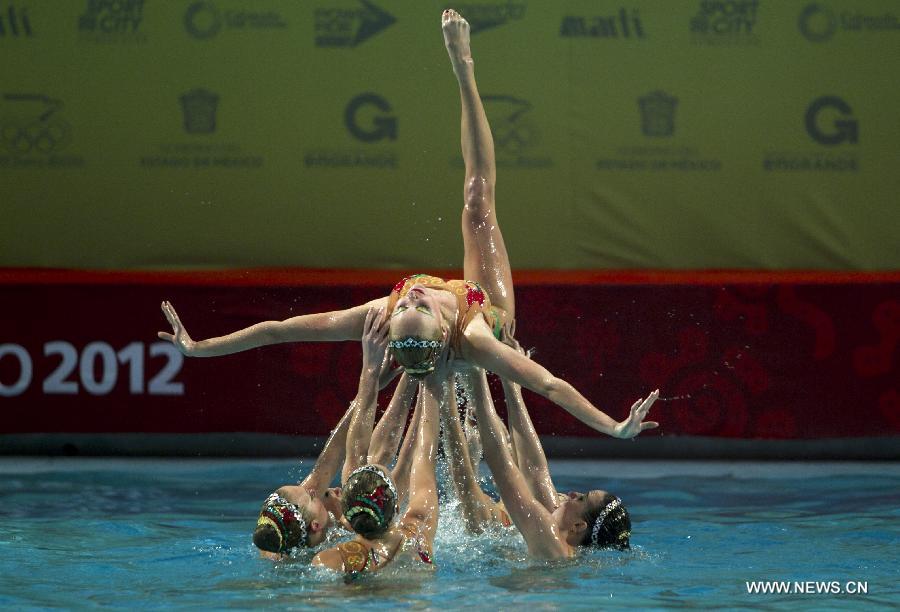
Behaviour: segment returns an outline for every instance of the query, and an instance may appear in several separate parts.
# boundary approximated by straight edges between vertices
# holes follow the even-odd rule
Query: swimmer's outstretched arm
[[[423,401],[423,394],[420,390],[417,397],[415,408],[410,422],[403,439],[392,474],[400,499],[398,503],[402,506],[408,496],[410,475],[411,468],[419,424],[421,416]]]
[[[332,481],[340,466],[345,463],[347,434],[349,430],[350,423],[358,403],[357,401],[352,401],[335,428],[330,434],[323,447],[313,467],[300,484],[305,487],[315,489],[319,495],[323,494]],[[394,378],[382,375],[379,385],[379,390],[383,389]],[[407,388],[404,384],[405,376],[398,384],[395,394],[402,392],[408,393]],[[376,427],[376,433],[388,415],[390,407]],[[383,429],[389,429],[393,424],[389,423]],[[342,474],[341,483],[345,478],[345,474]],[[373,438],[377,435],[373,433]]]
[[[350,472],[367,463],[377,404],[378,382],[384,369],[388,366],[390,361],[387,350],[387,342],[389,326],[383,315],[383,309],[371,308],[367,314],[364,323],[364,331],[362,335],[363,365],[360,376],[357,396],[353,401],[354,408],[348,431],[346,445],[346,457],[342,479],[343,483]]]
[[[408,375],[402,374],[389,404],[376,426],[372,434],[368,454],[368,462],[388,466],[393,463],[402,440],[412,400],[417,388],[416,384],[412,384]]]
[[[356,340],[361,336],[366,315],[371,308],[385,306],[388,298],[380,298],[358,306],[344,310],[296,316],[282,321],[265,321],[227,335],[198,341],[192,340],[171,304],[165,300],[162,304],[162,310],[173,329],[173,333],[158,332],[158,338],[172,342],[185,356],[200,357],[212,357],[236,353],[263,346],[287,342]]]
[[[616,438],[633,438],[642,431],[658,427],[658,422],[643,421],[652,405],[658,397],[658,389],[644,399],[636,401],[632,406],[628,418],[621,422],[617,422],[594,406],[569,383],[556,377],[545,368],[497,340],[483,321],[474,319],[464,333],[462,346],[465,359],[470,362],[539,394],[561,407],[591,428]]]
[[[467,530],[473,533],[481,533],[485,525],[491,522],[493,518],[486,497],[479,484],[477,474],[460,421],[456,399],[456,394],[452,388],[448,390],[447,399],[441,403],[440,414],[445,434],[446,451],[451,479],[460,501],[461,510]]]
[[[510,435],[513,441],[513,447],[517,454],[514,458],[520,470],[525,476],[531,490],[537,500],[551,512],[558,504],[558,493],[550,475],[549,466],[543,448],[529,415],[523,399],[520,386],[501,377],[506,403]]]
[[[411,521],[418,523],[421,528],[419,533],[425,537],[430,548],[433,541],[438,521],[438,497],[435,470],[439,428],[439,407],[447,388],[447,381],[450,371],[447,357],[449,352],[445,350],[438,365],[433,373],[425,379],[421,386],[422,403],[421,412],[416,434],[409,479],[409,504],[401,521],[407,524]]]
[[[330,484],[338,470],[340,465],[344,462],[346,447],[347,434],[355,406],[351,404],[329,436],[313,467],[307,476],[300,483],[303,487],[315,489],[318,495],[322,495]]]
[[[504,443],[501,430],[503,426],[493,406],[485,372],[481,371],[472,376],[478,425],[481,434],[484,450],[484,457],[490,469],[507,512],[525,540],[531,555],[551,559],[569,557],[570,549],[549,511],[533,495],[523,475],[513,459],[509,449]]]
[[[507,409],[509,432],[514,451],[513,458],[527,482],[535,498],[550,512],[557,507],[557,491],[552,481],[545,453],[524,402],[520,386],[506,379],[501,378]],[[504,343],[528,358],[530,357],[513,337],[506,333],[503,339]]]

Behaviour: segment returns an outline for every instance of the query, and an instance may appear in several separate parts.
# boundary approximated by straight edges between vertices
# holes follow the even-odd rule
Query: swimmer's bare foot
[[[468,23],[459,13],[452,9],[446,9],[442,15],[442,29],[446,47],[455,72],[458,72],[459,68],[473,63],[470,46],[470,27]]]

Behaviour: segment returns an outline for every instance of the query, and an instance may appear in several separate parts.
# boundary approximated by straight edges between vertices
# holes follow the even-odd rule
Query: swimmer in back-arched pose
[[[202,357],[224,355],[266,345],[287,342],[355,340],[361,336],[366,315],[372,307],[383,307],[390,322],[390,346],[394,357],[411,377],[430,376],[440,353],[452,347],[452,358],[491,372],[542,395],[594,429],[617,438],[631,438],[659,424],[635,418],[648,410],[633,411],[619,423],[597,408],[567,382],[503,344],[498,338],[503,324],[514,320],[515,306],[509,259],[496,216],[495,201],[496,172],[493,140],[475,80],[468,23],[454,10],[445,10],[442,16],[443,37],[460,90],[462,111],[461,140],[465,171],[462,223],[465,280],[445,280],[420,273],[397,282],[390,295],[347,310],[297,316],[281,321],[263,322],[224,336],[197,341],[191,339],[171,304],[164,301],[162,308],[173,329],[173,333],[159,332],[159,337],[173,342],[185,355]],[[646,410],[659,396],[657,391],[641,401]]]

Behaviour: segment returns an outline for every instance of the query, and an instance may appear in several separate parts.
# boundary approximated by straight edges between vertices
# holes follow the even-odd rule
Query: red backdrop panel
[[[736,438],[813,438],[900,435],[900,365],[900,282],[892,278],[862,282],[784,276],[759,279],[751,275],[714,277],[667,276],[607,277],[601,282],[576,282],[553,274],[517,279],[518,337],[524,346],[536,348],[535,359],[572,384],[614,418],[623,419],[632,401],[658,387],[662,398],[651,414],[662,423],[658,433]],[[171,299],[194,339],[223,334],[259,321],[346,307],[386,294],[393,283],[380,271],[381,282],[343,284],[340,274],[314,273],[295,283],[292,276],[200,275],[173,276],[101,275],[104,281],[69,275],[0,278],[0,433],[57,432],[148,432],[161,433],[256,432],[320,436],[327,434],[356,392],[361,353],[358,342],[279,345],[214,359],[176,359],[155,337],[167,325],[158,307],[161,299]],[[576,419],[534,394],[525,395],[540,434],[591,435]]]

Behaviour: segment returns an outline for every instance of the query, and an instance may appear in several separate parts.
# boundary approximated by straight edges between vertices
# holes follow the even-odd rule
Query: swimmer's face
[[[316,546],[324,540],[331,525],[331,519],[327,508],[314,489],[309,489],[299,485],[289,485],[279,488],[276,492],[290,502],[298,506],[306,515],[308,533],[307,544],[310,548]]]
[[[416,284],[411,287],[406,295],[398,300],[391,315],[390,324],[390,337],[399,338],[411,336],[425,338],[435,338],[442,335],[443,319],[439,301],[434,290]]]
[[[570,525],[583,520],[583,518],[588,512],[602,504],[602,501],[608,492],[601,490],[592,490],[586,493],[573,491],[568,493],[565,500],[561,502],[553,513],[554,517],[559,525]]]

